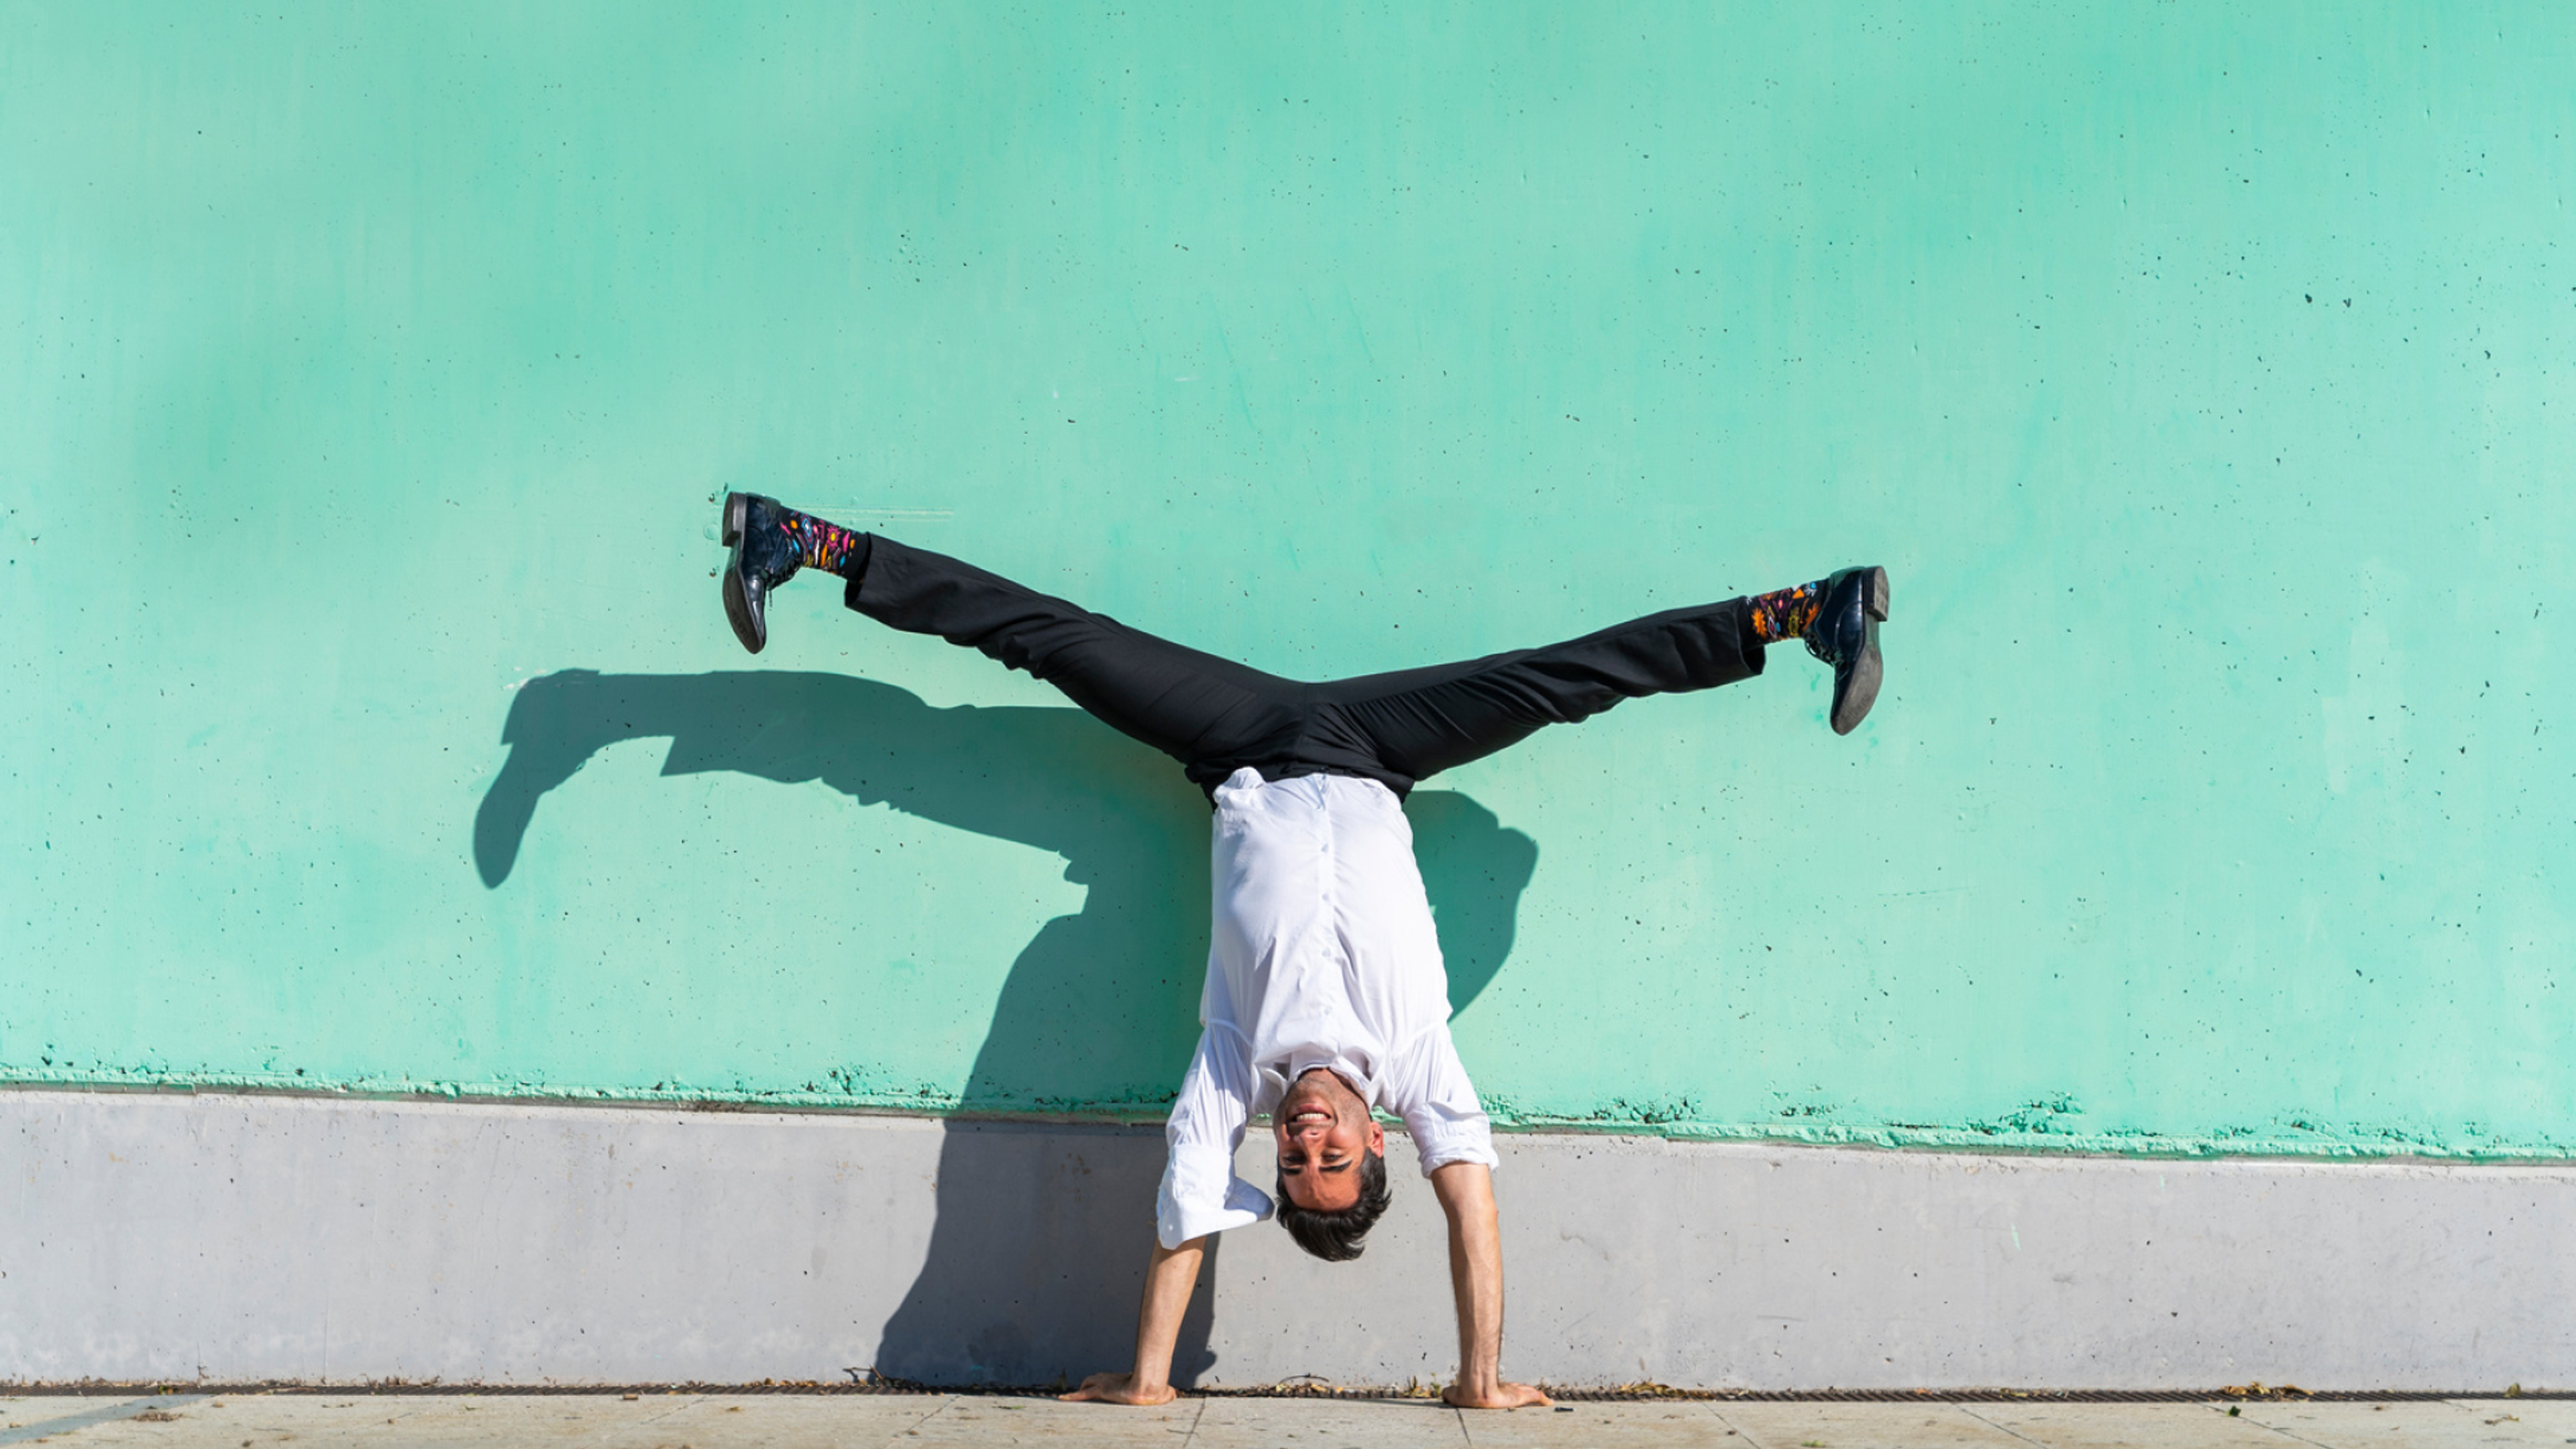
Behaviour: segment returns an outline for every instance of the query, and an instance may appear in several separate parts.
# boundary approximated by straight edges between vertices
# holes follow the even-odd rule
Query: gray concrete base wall
[[[874,1117],[318,1099],[0,1091],[0,1378],[511,1382],[839,1380],[855,1369],[950,1384],[1041,1382],[1125,1364],[1162,1151],[1158,1131]],[[1501,1140],[1512,1374],[1572,1386],[1650,1380],[1697,1387],[2206,1387],[2257,1379],[2320,1388],[2576,1386],[2576,1170],[2554,1167],[1969,1156],[1532,1135]],[[1350,1384],[1446,1378],[1456,1360],[1440,1215],[1398,1144],[1396,1206],[1357,1265],[1314,1263],[1267,1223],[1222,1237],[1184,1332],[1179,1370],[1201,1386],[1267,1384],[1303,1374]],[[1253,1142],[1242,1170],[1267,1183],[1267,1146]]]

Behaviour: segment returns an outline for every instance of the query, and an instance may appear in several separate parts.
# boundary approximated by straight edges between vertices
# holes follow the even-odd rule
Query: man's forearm
[[[1459,1393],[1479,1401],[1494,1397],[1500,1385],[1499,1363],[1503,1314],[1503,1279],[1498,1214],[1487,1169],[1480,1164],[1456,1163],[1435,1170],[1434,1186],[1448,1217],[1450,1260],[1460,1344]]]
[[[1186,1241],[1178,1249],[1164,1249],[1157,1238],[1147,1270],[1131,1373],[1094,1373],[1076,1390],[1058,1397],[1067,1400],[1150,1406],[1168,1403],[1175,1396],[1168,1379],[1179,1330],[1200,1268],[1204,1236]]]
[[[1166,1249],[1156,1240],[1146,1276],[1135,1348],[1133,1382],[1140,1392],[1166,1388],[1180,1327],[1200,1269],[1205,1237],[1187,1240],[1178,1248]]]

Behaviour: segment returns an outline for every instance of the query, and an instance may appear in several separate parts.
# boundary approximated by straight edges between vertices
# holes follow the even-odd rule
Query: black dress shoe
[[[780,526],[779,515],[785,511],[776,501],[760,495],[735,492],[726,494],[722,516],[722,541],[732,549],[723,576],[722,592],[727,617],[740,643],[755,655],[766,645],[765,604],[769,592],[799,571],[800,557],[793,541]]]
[[[1878,639],[1878,623],[1888,617],[1889,583],[1884,567],[1864,566],[1841,570],[1828,577],[1819,611],[1802,638],[1811,653],[1835,669],[1830,723],[1836,734],[1848,734],[1867,715],[1879,691],[1884,668]]]

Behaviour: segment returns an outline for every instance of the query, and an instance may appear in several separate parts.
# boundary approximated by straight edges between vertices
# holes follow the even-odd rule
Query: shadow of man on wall
[[[477,811],[473,853],[484,884],[497,890],[510,874],[539,801],[607,746],[635,738],[670,738],[663,775],[727,771],[785,783],[820,781],[858,801],[1059,854],[1087,895],[1080,912],[1048,921],[1014,960],[940,1148],[932,1238],[922,1271],[884,1329],[875,1370],[886,1377],[943,1384],[1033,1384],[1125,1366],[1163,1156],[1159,1131],[990,1119],[1001,1114],[1109,1113],[1150,1118],[1168,1103],[1197,1037],[1196,1010],[1207,945],[1208,803],[1169,760],[1070,707],[934,708],[901,688],[834,674],[755,671],[660,676],[568,670],[528,681],[515,698],[502,734],[511,754]],[[1464,794],[1423,789],[1407,805],[1448,965],[1453,1010],[1474,999],[1509,954],[1519,897],[1535,866],[1536,844]],[[1173,1362],[1176,1381],[1186,1386],[1213,1361],[1207,1346],[1216,1257],[1213,1244]]]

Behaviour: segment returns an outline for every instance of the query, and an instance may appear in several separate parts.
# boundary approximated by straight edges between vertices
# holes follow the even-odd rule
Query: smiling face
[[[1350,1208],[1361,1196],[1359,1169],[1364,1152],[1384,1153],[1384,1134],[1357,1093],[1329,1069],[1315,1068],[1302,1075],[1285,1093],[1272,1114],[1280,1180],[1296,1205],[1313,1211],[1332,1212]]]

